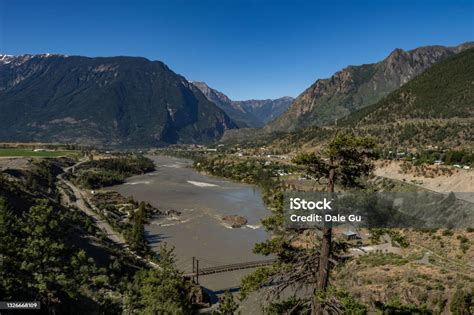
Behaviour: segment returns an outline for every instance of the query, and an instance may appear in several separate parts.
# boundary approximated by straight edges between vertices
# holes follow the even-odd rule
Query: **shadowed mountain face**
[[[229,117],[183,77],[174,73],[162,62],[133,57],[90,58],[77,56],[45,55],[30,55],[16,56],[0,55],[0,137],[4,141],[50,141],[119,146],[145,146],[189,142],[206,142],[220,137],[225,130],[238,127]]]
[[[276,99],[256,100],[234,101],[230,99],[224,94],[210,87],[205,82],[191,82],[197,87],[198,87],[209,100],[214,103],[228,114],[232,119],[238,123],[240,127],[260,127],[279,116],[289,108],[290,104],[295,100],[291,97],[284,97]]]
[[[267,125],[267,131],[289,131],[314,125],[323,125],[334,121],[364,107],[375,103],[391,92],[399,88],[433,65],[469,48],[474,47],[474,43],[470,42],[454,47],[432,46],[422,47],[408,51],[396,49],[385,59],[377,63],[358,66],[350,66],[334,74],[331,78],[318,80],[300,95],[285,113]]]

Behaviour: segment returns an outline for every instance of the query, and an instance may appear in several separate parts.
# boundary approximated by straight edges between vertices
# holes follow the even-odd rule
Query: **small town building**
[[[356,240],[361,239],[360,235],[357,233],[351,230],[346,230],[348,231],[344,231],[342,234],[346,239],[347,240]]]

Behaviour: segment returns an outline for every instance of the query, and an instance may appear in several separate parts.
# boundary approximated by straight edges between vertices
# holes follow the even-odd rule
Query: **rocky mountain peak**
[[[223,93],[214,89],[210,88],[205,82],[199,81],[190,81],[193,85],[197,87],[209,100],[217,104],[218,102],[221,103],[231,104],[232,101]]]
[[[234,121],[238,122],[240,127],[262,127],[263,125],[281,115],[290,105],[295,100],[291,97],[286,96],[278,99],[251,100],[237,101],[232,100],[223,93],[208,86],[205,82],[193,81],[192,83],[205,95],[207,99],[214,103],[228,114]]]
[[[397,48],[393,50],[386,59],[385,59],[388,64],[391,64],[403,61],[410,57],[410,54],[404,50],[399,48]]]
[[[375,103],[388,94],[414,78],[435,64],[469,48],[474,47],[474,42],[468,42],[455,47],[433,46],[426,46],[407,51],[399,48],[395,49],[384,59],[377,63],[354,66],[349,66],[335,73],[330,78],[317,80],[296,99],[286,113],[265,127],[270,131],[280,130],[284,131],[293,130],[298,127],[305,127],[311,125],[319,125],[329,123],[333,123],[336,119],[341,118],[356,110]]]
[[[458,53],[468,49],[474,48],[474,42],[466,42],[452,48],[456,53]]]

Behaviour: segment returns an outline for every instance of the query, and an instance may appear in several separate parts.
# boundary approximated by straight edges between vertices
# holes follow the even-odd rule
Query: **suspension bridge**
[[[210,267],[200,268],[199,265],[199,258],[197,260],[194,256],[192,260],[193,264],[192,273],[185,273],[183,277],[189,278],[199,284],[199,277],[214,274],[234,271],[239,270],[255,268],[270,265],[277,261],[274,259],[261,260],[245,262],[218,265]]]

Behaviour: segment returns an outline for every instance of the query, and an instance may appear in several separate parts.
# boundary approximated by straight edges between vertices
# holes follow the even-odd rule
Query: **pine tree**
[[[21,288],[22,279],[24,278],[19,270],[21,261],[19,257],[18,249],[22,247],[20,233],[21,226],[19,221],[11,210],[7,205],[4,199],[0,198],[0,296],[4,298],[12,298],[18,294],[18,289]]]
[[[141,202],[137,211],[133,214],[132,221],[132,225],[130,245],[131,249],[138,252],[140,254],[145,254],[147,247],[147,243],[144,234],[145,215],[145,211],[146,207],[144,202]]]
[[[370,174],[373,169],[373,164],[369,162],[370,158],[374,157],[375,142],[369,138],[358,138],[348,134],[339,134],[330,142],[326,153],[329,158],[327,162],[314,153],[310,154],[300,154],[293,160],[296,164],[305,166],[308,174],[327,181],[327,191],[330,193],[334,192],[335,182],[339,181],[342,186],[347,187],[362,187],[358,181],[361,176]],[[332,250],[332,228],[325,226],[322,230],[322,240],[318,265],[318,275],[317,290],[313,299],[312,307],[315,314],[323,314],[322,304],[317,302],[317,293],[325,292],[328,285],[330,266],[329,261]]]
[[[281,183],[276,182],[272,190],[273,194],[268,200],[268,205],[273,211],[273,215],[262,222],[273,235],[270,240],[256,245],[254,251],[263,255],[273,255],[278,257],[277,262],[270,266],[260,268],[252,274],[244,278],[241,285],[241,294],[244,299],[249,292],[265,286],[269,287],[268,293],[277,298],[289,288],[312,288],[313,294],[308,298],[303,298],[305,292],[290,298],[298,298],[297,305],[291,306],[315,314],[322,314],[324,306],[319,297],[326,292],[332,260],[338,260],[338,255],[343,253],[346,244],[332,241],[332,228],[323,228],[321,238],[313,231],[307,231],[313,236],[312,241],[305,249],[294,245],[294,240],[298,238],[301,232],[284,229],[283,194]],[[363,188],[359,178],[372,172],[373,166],[370,160],[374,155],[374,141],[368,138],[362,138],[347,134],[337,134],[324,151],[317,153],[306,153],[297,155],[293,162],[303,167],[308,175],[322,183],[323,179],[329,192],[333,192],[336,187],[352,187]],[[331,299],[330,303],[337,303],[336,300]]]
[[[143,269],[137,272],[128,287],[125,299],[125,308],[128,313],[136,314],[191,314],[191,308],[190,297],[191,289],[190,282],[185,280],[183,276],[175,267],[173,263],[174,259],[173,249],[165,247],[160,250],[160,267],[163,263],[164,268],[147,270]]]
[[[217,308],[216,314],[226,315],[230,315],[235,314],[238,308],[239,307],[232,294],[230,291],[226,290],[223,295],[219,300],[218,310]]]

